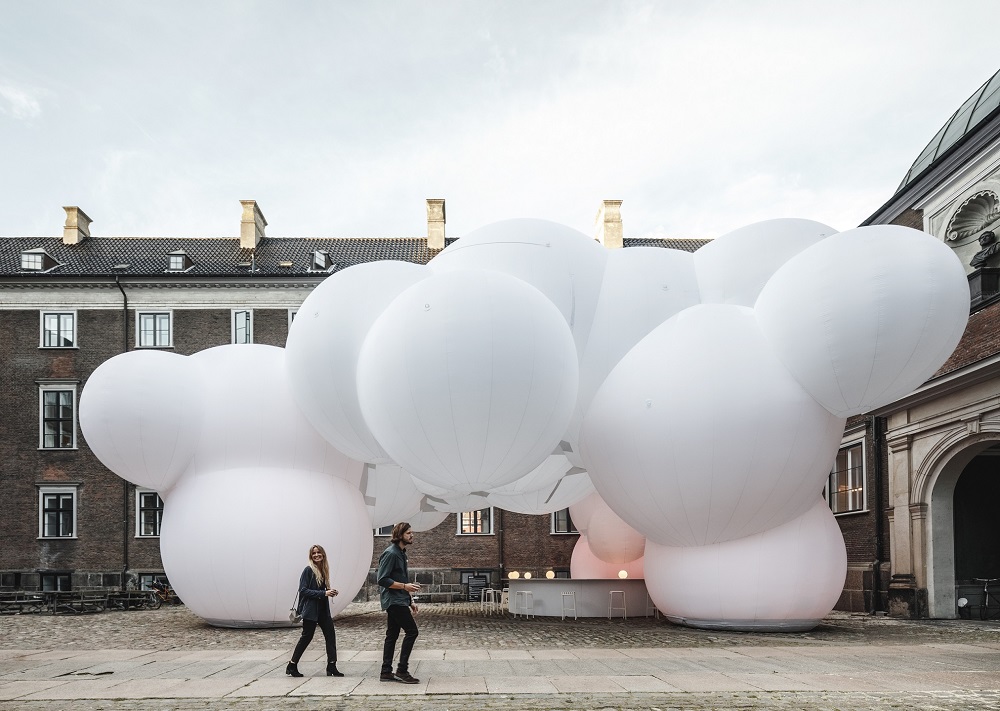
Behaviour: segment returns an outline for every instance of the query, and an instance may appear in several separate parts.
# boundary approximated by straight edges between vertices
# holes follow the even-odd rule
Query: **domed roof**
[[[953,146],[970,133],[986,118],[1000,106],[1000,70],[968,99],[957,110],[927,145],[914,162],[899,187],[900,190]]]

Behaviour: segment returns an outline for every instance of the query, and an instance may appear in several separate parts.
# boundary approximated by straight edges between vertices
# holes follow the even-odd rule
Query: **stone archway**
[[[986,450],[1000,443],[1000,432],[980,432],[943,443],[935,453],[930,453],[921,469],[927,474],[918,478],[919,485],[914,492],[914,500],[927,506],[926,551],[928,610],[929,617],[951,619],[957,617],[956,596],[956,563],[954,507],[955,503],[955,490],[961,476],[973,461]]]

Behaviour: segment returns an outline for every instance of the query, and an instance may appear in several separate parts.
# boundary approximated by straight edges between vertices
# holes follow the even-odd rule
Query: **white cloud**
[[[37,97],[27,90],[7,84],[0,84],[0,112],[21,120],[28,120],[38,117],[42,111],[41,103]]]

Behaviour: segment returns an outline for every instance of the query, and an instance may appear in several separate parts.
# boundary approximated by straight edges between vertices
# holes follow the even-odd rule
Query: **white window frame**
[[[373,535],[377,537],[391,537],[392,533],[393,525],[389,525],[379,528],[373,529]]]
[[[578,535],[579,533],[578,529],[576,529],[574,523],[571,531],[560,531],[556,530],[556,514],[560,512],[558,511],[550,513],[550,535]],[[571,524],[572,522],[571,513],[570,515],[567,507],[559,511],[566,510]]]
[[[288,308],[288,328],[290,329],[295,318],[299,310],[298,308]]]
[[[78,349],[79,347],[77,338],[78,334],[78,317],[76,309],[52,309],[40,311],[40,325],[39,348],[46,349]],[[50,345],[46,345],[45,339],[46,335],[45,321],[47,316],[63,316],[68,315],[72,316],[72,345],[68,346]]]
[[[231,309],[231,344],[244,343],[254,343],[254,309],[242,308],[244,309]],[[248,336],[249,340],[245,341],[237,341],[237,314],[248,314]]]
[[[490,536],[494,535],[494,523],[495,519],[494,514],[494,506],[458,513],[456,517],[456,535],[465,536]],[[489,532],[462,532],[462,519],[463,515],[478,511],[487,510],[489,511]]]
[[[77,435],[78,425],[77,382],[52,382],[39,384],[39,418],[38,422],[39,432],[38,449],[45,451],[70,451],[78,449],[78,439]],[[72,447],[45,447],[45,392],[72,392]]]
[[[77,485],[38,486],[38,539],[49,540],[72,540],[78,538],[78,526],[79,494]],[[46,495],[64,495],[69,493],[72,497],[73,516],[72,529],[72,536],[44,536],[44,500]]]
[[[142,508],[141,501],[143,495],[155,494],[160,500],[161,521],[157,528],[159,532],[162,525],[162,516],[163,500],[161,496],[153,489],[137,487],[135,491],[135,538],[142,538],[147,539],[160,537],[160,533],[152,534],[143,534],[141,516]]]
[[[836,459],[827,480],[826,491],[827,502],[836,517],[860,514],[868,512],[867,460],[865,437],[844,442],[838,450],[837,457],[846,450],[849,458],[849,464],[848,471],[858,467],[850,458],[850,451],[857,447],[860,452],[860,470],[861,508],[842,511],[834,511],[834,499],[835,493],[833,477],[836,472]]]
[[[172,309],[137,309],[135,312],[135,347],[147,349],[166,348],[172,348],[174,343],[173,336],[173,327],[174,321]],[[143,345],[141,341],[142,337],[142,332],[141,325],[143,316],[155,316],[158,315],[168,315],[169,329],[168,335],[169,340],[168,344]]]

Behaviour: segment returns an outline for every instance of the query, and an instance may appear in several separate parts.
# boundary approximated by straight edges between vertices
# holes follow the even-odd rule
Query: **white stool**
[[[627,619],[627,615],[625,599],[625,592],[620,590],[612,590],[609,594],[609,611],[608,618],[612,619],[613,610],[621,609],[623,613],[623,619]],[[621,595],[621,605],[619,606],[614,604],[616,595]]]
[[[650,596],[647,591],[647,596],[646,617],[650,616],[650,612],[652,611],[652,616],[657,619],[659,618],[659,610],[652,601]]]
[[[504,587],[499,593],[499,599],[497,603],[498,612],[501,614],[506,614],[509,610],[509,588]]]
[[[525,617],[529,616],[534,617],[533,604],[533,598],[532,591],[523,590],[515,591],[514,617],[516,617],[519,611],[523,613]]]
[[[561,593],[562,618],[564,621],[568,611],[567,604],[567,598],[570,598],[571,604],[571,608],[575,621],[577,618],[575,591],[571,592],[565,592]]]
[[[491,613],[495,608],[496,604],[495,589],[487,587],[482,590],[481,597],[481,610]]]

